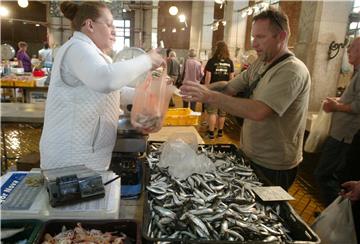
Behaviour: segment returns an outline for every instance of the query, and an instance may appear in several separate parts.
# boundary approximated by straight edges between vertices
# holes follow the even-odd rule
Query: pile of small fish
[[[123,244],[126,238],[127,238],[125,234],[121,233],[121,236],[112,235],[115,233],[109,232],[102,233],[102,231],[94,229],[87,230],[82,227],[80,223],[77,223],[77,226],[73,229],[66,230],[64,226],[62,232],[53,237],[48,233],[45,234],[43,244],[48,244],[65,243],[69,244],[76,243],[86,243],[103,244],[107,243],[118,244]]]
[[[149,183],[146,187],[148,194],[148,204],[151,216],[146,230],[147,236],[151,238],[191,240],[215,240],[238,241],[260,241],[264,242],[281,241],[292,241],[289,232],[284,225],[284,221],[280,216],[280,204],[264,205],[255,201],[255,195],[251,187],[262,186],[257,177],[244,158],[233,152],[226,152],[216,151],[212,145],[199,145],[199,153],[203,153],[213,160],[217,171],[203,175],[194,174],[185,180],[179,180],[171,176],[166,169],[157,167],[161,152],[161,143],[152,143],[147,159],[150,169]]]

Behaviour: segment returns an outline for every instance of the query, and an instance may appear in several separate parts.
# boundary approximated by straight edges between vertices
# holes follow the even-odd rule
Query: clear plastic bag
[[[352,213],[351,203],[349,199],[340,196],[332,203],[327,207],[315,221],[311,227],[319,236],[321,240],[321,243],[334,244],[340,243],[353,244],[357,244],[355,228]]]
[[[326,113],[323,109],[323,103],[318,114],[317,118],[312,122],[310,132],[305,144],[304,148],[304,152],[305,151],[309,153],[313,153],[321,151],[323,144],[329,133],[330,127],[331,125],[332,113]]]
[[[215,170],[215,166],[213,162],[204,154],[198,154],[197,151],[198,147],[196,135],[192,133],[175,133],[162,145],[160,158],[159,167],[164,168],[168,168],[169,174],[173,177],[184,180],[193,174],[203,174],[207,172],[212,172]]]
[[[175,88],[167,77],[165,68],[161,73],[157,72],[150,72],[144,82],[138,84],[135,89],[135,94],[133,100],[133,106],[131,112],[131,122],[134,127],[144,133],[150,133],[159,131],[161,129],[162,125],[166,112],[168,108],[170,99],[175,89]]]

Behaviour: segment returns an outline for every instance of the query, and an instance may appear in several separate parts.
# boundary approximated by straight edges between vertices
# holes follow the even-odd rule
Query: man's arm
[[[224,90],[225,94],[215,91],[213,91],[206,87],[196,83],[190,82],[184,82],[181,88],[181,92],[184,96],[184,100],[199,101],[205,103],[214,104],[219,108],[233,115],[244,118],[257,121],[261,121],[265,119],[274,113],[272,109],[267,105],[260,101],[233,97],[227,94],[233,95],[236,91],[229,86],[226,86]]]
[[[331,112],[342,112],[351,113],[353,112],[351,106],[351,104],[346,104],[339,102],[337,98],[335,98],[327,97],[325,101],[323,106],[323,110],[328,113]]]
[[[216,92],[210,96],[210,103],[217,105],[221,109],[233,115],[244,118],[256,121],[261,121],[265,119],[274,113],[274,112],[269,106],[264,103],[260,101],[256,100],[241,98],[234,97],[217,92]],[[225,90],[226,94],[233,93],[230,87]]]
[[[211,72],[210,72],[206,70],[205,73],[206,71],[205,80],[205,84],[206,86],[210,85],[211,77]]]

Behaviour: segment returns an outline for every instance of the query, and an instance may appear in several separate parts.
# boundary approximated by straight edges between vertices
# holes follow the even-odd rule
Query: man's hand
[[[332,97],[327,97],[325,101],[324,102],[323,106],[323,110],[328,113],[330,112],[334,112],[337,111],[337,106],[339,103],[337,99]]]
[[[211,93],[214,93],[207,88],[207,87],[198,83],[190,81],[184,81],[181,87],[180,88],[180,93],[183,97],[182,98],[186,101],[196,101],[206,103],[210,102],[211,98]]]
[[[327,97],[323,105],[323,110],[328,113],[331,112],[339,112],[352,113],[352,111],[351,104],[345,104],[339,101],[340,98],[331,97]]]
[[[157,53],[156,50],[152,50],[148,52],[148,56],[150,57],[152,64],[152,70],[154,70],[161,66],[165,66],[166,62],[162,57],[162,56]]]
[[[340,196],[341,195],[348,198],[352,201],[359,201],[360,199],[360,181],[349,181],[347,182],[346,182],[341,185],[344,189],[344,190],[340,192]]]

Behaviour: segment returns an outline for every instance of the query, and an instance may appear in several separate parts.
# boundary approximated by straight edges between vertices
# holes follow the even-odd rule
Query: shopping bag
[[[341,243],[348,244],[356,244],[357,241],[354,222],[352,213],[351,202],[349,199],[339,196],[317,217],[315,221],[311,227],[317,233],[321,240],[321,243],[332,244],[337,244]]]
[[[325,141],[328,136],[331,124],[332,114],[333,113],[326,113],[323,109],[323,103],[318,114],[317,118],[312,122],[309,135],[305,143],[304,150],[305,151],[309,153],[313,153],[321,151],[321,149]]]
[[[166,67],[163,71],[159,72],[159,71],[150,72],[145,80],[137,85],[135,89],[135,94],[133,100],[133,106],[131,112],[131,122],[134,127],[140,131],[147,134],[148,133],[156,132],[160,130],[167,110],[169,105],[170,98],[175,90],[175,86],[173,86],[171,80],[167,78]]]

